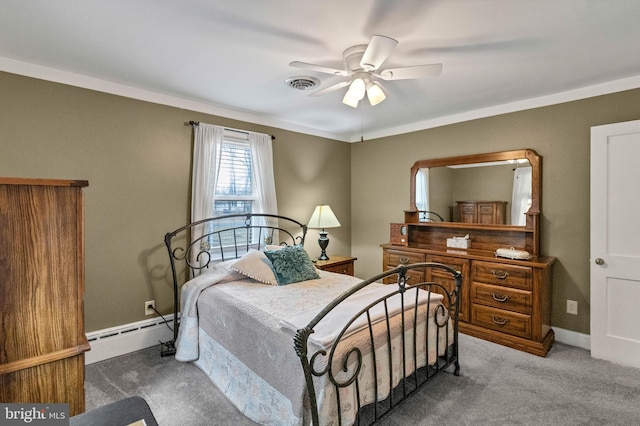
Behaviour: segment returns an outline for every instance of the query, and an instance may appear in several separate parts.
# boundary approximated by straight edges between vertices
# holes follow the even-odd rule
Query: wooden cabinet
[[[469,321],[469,276],[470,260],[457,257],[428,254],[425,259],[429,262],[440,263],[462,273],[462,277],[463,281],[461,290],[460,301],[460,310],[459,317],[460,321]],[[449,293],[455,289],[455,280],[451,274],[439,269],[429,269],[426,281],[432,281],[443,285]]]
[[[319,269],[326,271],[349,275],[354,276],[354,262],[358,259],[354,257],[340,256],[333,256],[327,260],[317,260],[314,265]]]
[[[495,225],[504,224],[507,216],[507,203],[504,201],[457,201],[458,207],[458,222],[467,223],[481,223],[487,225]]]
[[[416,252],[412,250],[397,249],[395,248],[385,248],[383,251],[383,270],[392,269],[400,265],[424,262],[432,262],[441,263],[453,269],[461,272],[463,281],[461,293],[460,310],[459,317],[461,321],[466,321],[469,317],[469,286],[468,282],[469,276],[469,260],[448,256],[440,256]],[[455,287],[455,279],[448,273],[439,269],[428,269],[426,277],[423,269],[419,270],[409,270],[407,273],[407,284],[415,284],[423,282],[435,282],[444,286],[450,294]],[[385,284],[391,284],[395,283],[394,277],[387,277],[383,280]]]
[[[467,223],[490,224],[505,224],[506,220],[506,202],[502,201],[485,201],[481,202],[471,201],[457,201],[457,206],[458,222]]]
[[[533,245],[532,231],[521,227],[489,227],[485,225],[469,225],[464,227],[450,223],[408,223],[408,246],[383,244],[383,270],[399,265],[425,261],[441,263],[461,272],[463,276],[460,305],[460,332],[544,357],[554,342],[554,334],[551,328],[551,272],[555,258],[534,255],[528,260],[517,260],[495,257],[495,250],[500,247],[512,246],[524,249]],[[450,290],[455,286],[451,277],[433,270],[427,278],[417,273],[410,275],[410,283],[430,281],[442,284]],[[469,234],[472,241],[472,249],[446,248],[446,237],[455,233]]]
[[[84,352],[90,349],[84,331],[83,295],[84,291],[84,241],[82,188],[89,184],[85,181],[76,181],[0,178],[0,401],[7,403],[69,403],[69,415],[81,414],[85,408],[84,385]]]

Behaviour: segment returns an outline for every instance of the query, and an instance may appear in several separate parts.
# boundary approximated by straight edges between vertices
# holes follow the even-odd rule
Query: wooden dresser
[[[84,352],[90,349],[84,330],[83,296],[84,292],[84,228],[82,188],[89,184],[85,181],[0,178],[0,403],[69,403],[69,415],[81,414],[85,408],[84,383]]]
[[[495,257],[496,248],[513,246],[522,248],[529,247],[533,232],[522,227],[493,226],[440,222],[406,223],[407,245],[383,244],[383,269],[393,268],[399,265],[424,261],[442,263],[462,272],[463,278],[460,318],[460,332],[544,357],[554,342],[554,334],[551,328],[551,273],[555,257],[534,256],[528,260],[515,260]],[[452,291],[454,283],[450,276],[433,272],[434,276],[422,276],[420,272],[410,271],[410,282],[434,281],[443,284]],[[470,234],[472,249],[446,248],[446,239],[459,234]]]

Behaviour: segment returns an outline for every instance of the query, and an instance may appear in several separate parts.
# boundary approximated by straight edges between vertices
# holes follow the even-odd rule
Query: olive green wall
[[[557,257],[553,275],[553,326],[589,334],[589,160],[590,126],[640,119],[640,89],[461,123],[412,133],[351,144],[170,107],[0,72],[0,176],[76,179],[87,179],[91,185],[85,190],[86,270],[85,316],[87,332],[144,319],[143,302],[154,298],[161,311],[170,313],[172,300],[163,235],[188,222],[192,139],[191,127],[183,124],[191,120],[274,134],[274,157],[279,213],[306,222],[316,204],[330,203],[343,227],[331,229],[328,253],[356,255],[356,274],[366,278],[382,270],[380,243],[388,241],[388,223],[400,221],[409,205],[409,169],[416,160],[531,147],[543,156],[542,253]],[[318,256],[317,230],[309,230],[306,247],[312,256]],[[566,298],[579,301],[579,316],[565,314]]]
[[[163,241],[165,233],[188,223],[192,143],[192,129],[183,123],[193,120],[271,134],[277,137],[273,144],[276,186],[279,213],[306,223],[316,204],[329,203],[342,224],[340,228],[331,229],[329,253],[350,253],[350,145],[342,142],[232,120],[6,73],[0,73],[0,176],[89,180],[90,185],[85,191],[85,269],[86,281],[85,304],[86,331],[93,331],[145,319],[143,308],[145,301],[153,299],[161,312],[172,312],[172,292],[168,274],[168,259]],[[317,230],[309,230],[306,247],[312,256],[318,257]]]
[[[380,243],[387,242],[389,237],[388,223],[403,221],[403,210],[409,209],[409,170],[416,160],[527,148],[533,149],[543,156],[541,245],[543,254],[557,257],[553,272],[553,288],[552,325],[568,330],[589,334],[590,327],[589,239],[589,211],[590,127],[598,125],[640,119],[640,89],[470,121],[402,135],[357,143],[352,145],[352,255],[357,256],[356,275],[368,276],[381,271],[382,265]],[[578,300],[579,312],[578,316],[566,314],[566,299]],[[630,191],[636,190],[631,183]]]

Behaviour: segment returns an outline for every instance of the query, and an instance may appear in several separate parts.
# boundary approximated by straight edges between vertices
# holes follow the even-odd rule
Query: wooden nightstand
[[[354,276],[354,263],[357,258],[353,257],[343,256],[339,256],[333,255],[327,260],[315,260],[314,263],[317,268],[325,271],[334,272],[347,275]]]

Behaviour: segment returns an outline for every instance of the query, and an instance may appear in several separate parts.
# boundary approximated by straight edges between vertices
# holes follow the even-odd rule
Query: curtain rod
[[[251,133],[250,132],[243,130],[225,127],[223,128],[226,130],[228,130],[242,133],[247,134]],[[188,124],[192,126],[197,126],[201,123],[197,121],[189,121]],[[273,135],[269,135],[273,141],[274,140],[277,138]]]

